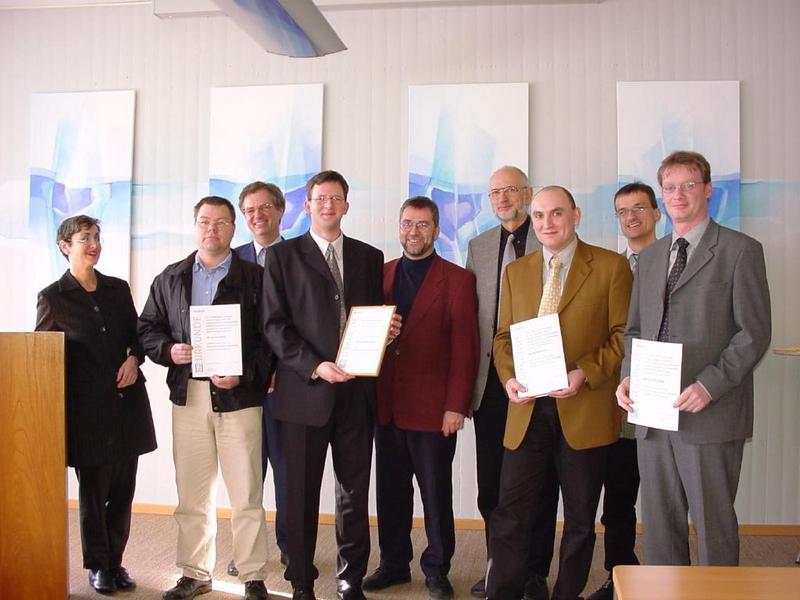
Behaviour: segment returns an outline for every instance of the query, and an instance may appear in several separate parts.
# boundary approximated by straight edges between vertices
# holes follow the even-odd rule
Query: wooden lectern
[[[66,471],[64,334],[43,333],[0,333],[0,477],[0,596],[10,598],[46,598],[55,600],[68,597],[68,565]]]

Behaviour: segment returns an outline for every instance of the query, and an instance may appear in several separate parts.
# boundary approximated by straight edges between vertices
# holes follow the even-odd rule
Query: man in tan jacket
[[[550,185],[535,195],[530,206],[534,230],[544,249],[509,264],[503,279],[498,330],[494,344],[495,367],[510,399],[504,443],[506,449],[502,468],[499,504],[492,516],[490,531],[490,559],[487,575],[487,595],[490,600],[515,600],[521,596],[529,544],[530,519],[543,491],[543,474],[554,465],[562,493],[565,520],[560,552],[558,577],[553,590],[554,600],[577,600],[587,580],[595,539],[594,528],[607,446],[619,439],[620,419],[614,395],[623,353],[623,338],[632,279],[628,261],[621,255],[580,241],[575,233],[582,214],[568,190]],[[509,325],[554,312],[558,313],[566,363],[568,386],[537,399],[518,397],[526,389],[515,377]]]

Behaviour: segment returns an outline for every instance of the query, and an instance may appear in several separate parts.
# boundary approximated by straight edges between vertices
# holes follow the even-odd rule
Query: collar
[[[544,264],[546,268],[549,268],[550,262],[553,256],[557,254],[562,262],[562,269],[569,268],[577,247],[578,241],[577,235],[576,234],[572,241],[563,249],[559,252],[555,254],[543,247]]]
[[[688,241],[690,248],[696,247],[706,230],[710,222],[710,216],[706,216],[704,220],[683,235],[678,235],[673,228],[670,249],[674,246],[676,240],[682,237]]]
[[[309,234],[319,248],[323,255],[324,256],[326,254],[328,246],[332,244],[337,257],[340,261],[342,258],[342,254],[343,240],[344,236],[340,233],[339,237],[331,243],[309,229]]]
[[[194,264],[192,268],[192,272],[199,272],[204,271],[209,273],[213,273],[222,270],[229,270],[232,260],[233,253],[229,251],[229,252],[225,259],[213,268],[209,269],[206,268],[201,261],[199,256],[199,252],[194,254]]]

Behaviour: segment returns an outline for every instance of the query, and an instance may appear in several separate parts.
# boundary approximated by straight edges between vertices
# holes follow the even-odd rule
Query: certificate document
[[[566,388],[568,384],[565,360],[559,320],[557,313],[512,324],[510,328],[512,350],[516,379],[527,388],[526,392],[518,393],[519,397],[541,397],[552,391]]]
[[[397,306],[355,306],[351,308],[336,358],[336,365],[351,375],[377,377],[379,372],[390,330],[391,320]]]
[[[629,396],[633,401],[633,412],[628,414],[628,422],[654,428],[677,431],[679,420],[679,410],[672,406],[680,394],[681,376],[682,344],[633,339],[632,346]]]
[[[241,313],[239,304],[226,304],[222,305],[190,306],[190,322],[192,353],[192,377],[231,376],[242,376]]]

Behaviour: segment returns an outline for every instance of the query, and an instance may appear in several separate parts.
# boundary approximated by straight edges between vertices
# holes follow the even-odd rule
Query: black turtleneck
[[[423,259],[417,260],[409,259],[404,255],[400,260],[396,269],[393,287],[393,298],[397,308],[397,312],[405,320],[410,313],[415,298],[428,272],[436,253],[435,252]]]

